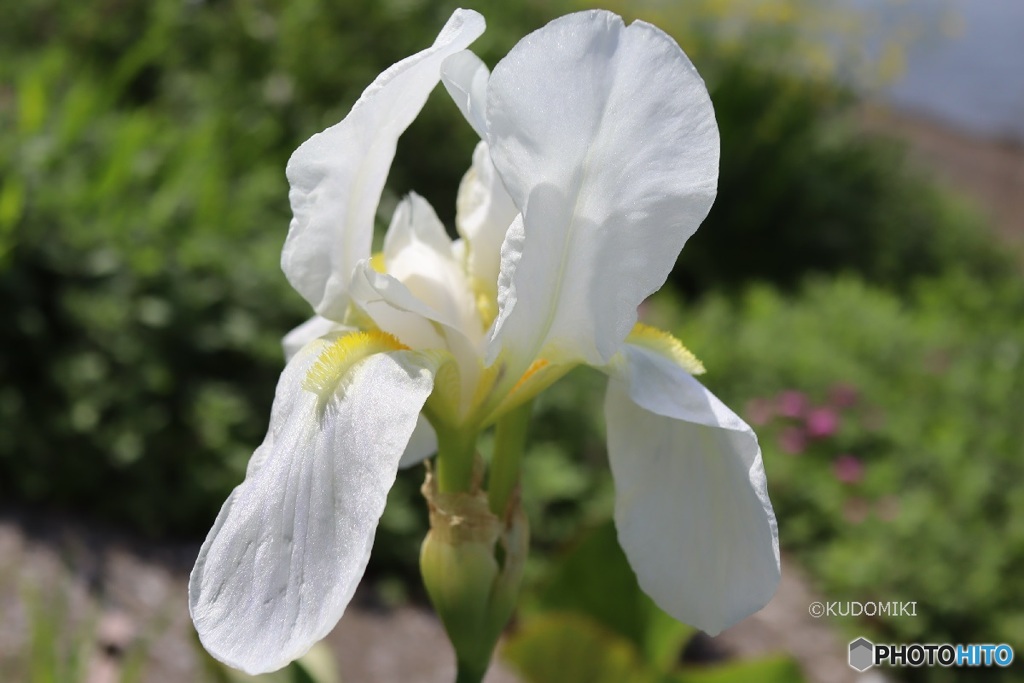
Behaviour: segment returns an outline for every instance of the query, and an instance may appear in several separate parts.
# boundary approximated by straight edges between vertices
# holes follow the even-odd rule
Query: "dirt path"
[[[896,138],[906,143],[912,160],[930,171],[952,191],[965,195],[991,220],[998,233],[1024,254],[1024,146],[1018,143],[974,137],[922,118],[877,107],[866,107],[863,111],[863,118],[868,130]]]
[[[123,533],[80,523],[65,516],[7,508],[0,512],[0,682],[26,680],[26,657],[31,648],[31,632],[49,617],[63,647],[80,648],[85,655],[81,674],[68,683],[113,683],[140,642],[146,654],[142,678],[145,683],[176,683],[201,681],[201,662],[187,608],[187,577],[198,551],[198,544],[148,543]],[[376,606],[364,595],[357,594],[354,604],[327,640],[336,656],[344,681],[379,683],[450,683],[454,678],[454,659],[440,624],[428,611],[413,606],[387,610]],[[514,683],[515,679],[499,666],[487,677],[486,683]]]

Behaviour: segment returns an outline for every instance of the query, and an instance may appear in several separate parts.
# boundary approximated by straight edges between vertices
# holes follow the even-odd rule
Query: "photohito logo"
[[[873,656],[873,643],[862,637],[861,637],[849,643],[849,657],[848,661],[850,666],[858,671],[862,672],[874,665]]]
[[[862,673],[871,667],[883,665],[919,667],[923,666],[962,667],[1007,667],[1013,662],[1014,654],[1012,647],[1006,644],[875,644],[865,638],[861,637],[849,643],[848,664],[852,668]]]

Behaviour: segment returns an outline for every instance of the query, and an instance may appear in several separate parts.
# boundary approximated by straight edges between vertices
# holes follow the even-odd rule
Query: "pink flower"
[[[746,408],[746,416],[751,424],[760,426],[768,423],[775,415],[775,409],[771,401],[763,398],[755,398],[748,402]]]
[[[808,414],[805,423],[808,436],[812,438],[826,438],[835,434],[838,429],[839,423],[839,418],[837,413],[833,409],[826,407],[812,409]]]
[[[803,453],[807,445],[807,440],[805,431],[798,427],[788,427],[779,434],[778,443],[780,449],[789,454],[796,455]]]
[[[860,397],[859,392],[856,387],[848,383],[837,383],[830,388],[829,395],[829,401],[834,407],[842,409],[850,407],[857,403]]]
[[[861,482],[864,476],[864,466],[860,459],[852,455],[846,454],[837,457],[833,463],[833,471],[836,478],[840,481],[846,484],[855,484]]]
[[[808,407],[808,402],[806,396],[801,392],[794,390],[788,390],[780,393],[776,399],[776,407],[779,415],[791,418],[798,418],[803,417]]]

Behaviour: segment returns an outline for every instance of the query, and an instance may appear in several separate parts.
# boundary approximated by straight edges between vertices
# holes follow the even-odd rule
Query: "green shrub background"
[[[0,294],[9,322],[1,328],[0,391],[0,495],[76,507],[153,533],[200,534],[243,473],[249,455],[262,438],[277,376],[283,364],[279,338],[311,313],[279,272],[279,256],[290,216],[283,167],[292,150],[306,137],[341,118],[367,84],[389,64],[431,43],[455,4],[366,2],[186,3],[177,1],[89,3],[38,0],[19,5],[0,29],[0,117]],[[474,135],[439,91],[404,143],[390,180],[392,197],[416,187],[450,219],[454,212],[454,190],[470,159]],[[493,63],[529,27],[542,24],[546,13],[527,7],[511,10],[496,2],[490,13],[492,28],[480,46]]]

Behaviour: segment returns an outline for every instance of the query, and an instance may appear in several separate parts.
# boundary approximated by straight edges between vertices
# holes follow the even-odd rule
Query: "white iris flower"
[[[760,608],[773,594],[780,575],[777,530],[756,437],[750,428],[693,377],[700,364],[669,334],[637,324],[637,305],[663,285],[682,247],[708,213],[716,194],[720,138],[705,83],[676,43],[656,27],[597,10],[562,17],[521,40],[491,73],[466,47],[484,31],[484,19],[474,11],[457,10],[432,46],[390,67],[369,86],[345,119],[302,144],[286,166],[294,215],[281,259],[285,274],[317,314],[284,338],[288,362],[277,387],[268,433],[210,531],[190,578],[190,609],[206,649],[228,664],[250,672],[271,671],[302,655],[337,624],[363,575],[386,498],[399,470],[441,450],[437,471],[442,491],[469,488],[476,435],[579,364],[594,366],[610,376],[605,405],[618,537],[643,589],[669,614],[714,634]],[[452,241],[427,201],[414,194],[400,202],[379,255],[370,254],[374,217],[398,140],[440,79],[481,139],[457,197],[458,240]]]

